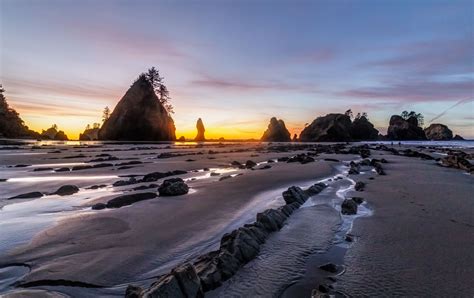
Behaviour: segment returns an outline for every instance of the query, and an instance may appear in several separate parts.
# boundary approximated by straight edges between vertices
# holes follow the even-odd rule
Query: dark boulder
[[[431,124],[430,126],[424,129],[425,135],[428,140],[433,140],[437,141],[442,140],[450,140],[453,138],[453,134],[451,130],[445,125],[441,124]]]
[[[35,198],[39,198],[43,196],[44,195],[40,192],[31,192],[22,194],[12,197],[8,198],[8,200],[17,199],[24,199]]]
[[[363,182],[362,182],[358,181],[360,182],[356,182],[355,187],[354,187],[356,191],[363,191],[365,187],[365,183]]]
[[[261,141],[268,142],[289,142],[291,141],[291,137],[289,132],[287,129],[283,120],[278,120],[277,118],[273,117],[272,117],[269,124],[267,129],[264,133],[261,139]]]
[[[332,263],[326,263],[328,264],[321,265],[319,268],[325,271],[332,273],[337,273],[338,271],[338,266]]]
[[[156,193],[146,192],[144,193],[134,193],[136,194],[123,195],[110,200],[106,203],[106,207],[109,208],[118,208],[129,205],[133,204],[133,203],[145,200],[152,199],[157,197]]]
[[[341,207],[341,213],[347,215],[353,215],[357,213],[357,208],[358,210],[357,204],[354,200],[350,199],[346,199],[342,202]]]
[[[288,204],[297,203],[300,205],[304,204],[304,203],[308,198],[308,194],[299,187],[295,186],[292,186],[282,193],[283,197],[287,205]]]
[[[128,298],[141,298],[143,295],[143,291],[140,287],[132,285],[129,285],[126,290],[125,297]]]
[[[197,136],[195,137],[195,141],[197,142],[201,142],[205,141],[205,137],[204,132],[205,134],[205,128],[203,122],[201,118],[200,117],[197,121],[196,126],[197,132]]]
[[[357,140],[377,140],[379,134],[378,130],[374,128],[374,126],[365,116],[361,116],[361,117],[355,119],[353,122],[350,130],[352,139]]]
[[[189,186],[185,183],[183,179],[179,178],[172,178],[166,180],[162,183],[158,189],[160,196],[177,196],[187,194],[189,190]]]
[[[358,204],[360,205],[361,204],[364,202],[364,199],[360,197],[353,197],[352,200]]]
[[[175,126],[173,120],[156,95],[153,87],[143,74],[141,75],[128,90],[119,102],[108,119],[103,124],[98,135],[100,140],[125,140],[148,141],[170,141],[175,140]]]
[[[71,195],[78,192],[79,190],[79,188],[77,186],[73,185],[63,185],[65,186],[61,186],[54,194],[58,195],[63,196]]]
[[[256,163],[255,162],[251,160],[247,160],[245,164],[245,167],[249,169],[254,167],[258,164]]]
[[[398,115],[393,115],[390,119],[389,126],[387,132],[387,138],[391,140],[425,140],[426,138],[425,133],[422,128],[418,126],[418,121],[416,117],[411,117],[406,120],[402,117]]]
[[[102,203],[97,203],[95,204],[91,207],[93,211],[94,210],[101,210],[106,208],[107,207],[106,204]]]
[[[453,140],[459,140],[457,141],[465,140],[462,136],[456,134],[453,138]]]
[[[316,118],[310,125],[304,128],[300,135],[300,141],[307,142],[330,142],[351,141],[351,120],[349,116],[342,114],[328,114],[328,115],[321,117]]]

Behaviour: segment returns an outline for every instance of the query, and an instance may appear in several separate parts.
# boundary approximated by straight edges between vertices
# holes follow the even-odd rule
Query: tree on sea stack
[[[172,108],[170,101],[169,92],[163,82],[163,79],[156,68],[150,68],[147,73],[141,73],[119,102],[107,120],[105,120],[99,132],[99,140],[147,141],[172,141],[176,140],[174,120],[171,118]]]

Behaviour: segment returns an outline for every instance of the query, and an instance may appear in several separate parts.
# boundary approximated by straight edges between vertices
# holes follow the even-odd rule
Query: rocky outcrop
[[[430,126],[424,129],[425,135],[428,140],[433,140],[437,141],[442,140],[450,140],[453,138],[453,134],[451,130],[445,125],[441,124],[431,124]]]
[[[464,157],[468,157],[462,154],[458,153],[458,154],[454,153],[450,153],[445,157],[441,159],[441,166],[456,168],[464,170],[470,173],[474,172],[474,165],[473,165]]]
[[[349,116],[342,114],[328,114],[328,115],[321,117],[316,118],[310,125],[304,128],[300,135],[300,141],[307,142],[330,142],[349,141],[352,139],[351,134],[351,120]]]
[[[62,130],[58,130],[56,125],[51,126],[53,127],[46,129],[48,130],[43,130],[40,136],[40,138],[44,139],[53,140],[59,140],[63,141],[68,140],[68,138],[66,134]]]
[[[166,109],[160,102],[155,92],[153,87],[143,74],[141,75],[128,90],[119,102],[110,116],[104,123],[99,131],[99,140],[122,140],[145,141],[170,141],[175,140],[175,126],[173,120],[169,115]]]
[[[261,141],[268,142],[290,142],[291,140],[291,136],[285,125],[284,121],[280,119],[279,121],[276,117],[272,117],[269,124],[267,129],[264,133],[261,139]]]
[[[378,138],[379,132],[378,130],[374,128],[374,126],[365,116],[361,116],[361,117],[355,119],[352,124],[350,132],[351,136],[353,140],[377,140]]]
[[[419,127],[417,117],[411,117],[405,120],[404,118],[398,115],[393,115],[390,119],[389,126],[387,132],[387,138],[391,140],[426,140],[425,133],[421,127]]]
[[[99,132],[99,128],[92,128],[88,129],[85,129],[84,132],[79,135],[79,140],[84,141],[89,141],[98,140],[99,136],[98,137]]]
[[[149,288],[144,290],[135,286],[128,286],[125,297],[203,297],[205,292],[216,288],[231,277],[243,266],[257,256],[262,246],[270,234],[281,229],[286,219],[308,199],[310,195],[317,194],[327,186],[319,182],[306,191],[298,187],[291,187],[283,193],[286,204],[276,209],[269,209],[257,214],[255,222],[244,226],[224,235],[221,240],[219,249],[201,256],[192,264],[186,264],[178,266],[169,273],[162,276]]]
[[[195,137],[195,141],[198,142],[202,142],[206,140],[205,137],[205,128],[203,122],[201,118],[200,117],[197,121],[196,126],[197,132],[197,136]]]
[[[457,134],[453,137],[453,140],[459,140],[457,141],[465,140],[463,137]]]

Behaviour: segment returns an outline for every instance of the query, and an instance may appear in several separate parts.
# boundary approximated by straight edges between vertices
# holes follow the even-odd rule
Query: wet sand
[[[266,144],[247,143],[174,146],[170,145],[110,145],[88,148],[56,145],[42,149],[3,150],[0,178],[19,178],[0,183],[0,199],[34,191],[50,193],[66,183],[80,186],[80,192],[70,196],[48,195],[39,199],[1,200],[0,227],[5,232],[0,238],[0,262],[5,273],[18,283],[32,283],[33,288],[74,295],[122,296],[128,284],[147,286],[159,275],[166,273],[175,266],[217,248],[222,235],[255,220],[256,213],[285,204],[280,194],[291,185],[308,186],[322,179],[332,177],[347,169],[347,162],[361,158],[352,154],[321,154],[315,157],[316,161],[305,164],[280,162],[266,164],[267,160],[290,156],[307,151],[298,147],[290,148],[287,152],[275,151],[269,152]],[[335,291],[351,295],[449,295],[456,294],[472,296],[473,292],[468,281],[473,279],[473,255],[473,189],[472,176],[456,169],[441,168],[436,162],[393,155],[388,152],[372,150],[372,158],[385,158],[390,162],[383,165],[387,176],[379,176],[369,169],[360,175],[350,175],[339,182],[329,181],[330,187],[293,214],[282,230],[271,236],[256,259],[245,266],[223,286],[206,294],[211,297],[236,296],[266,296],[307,297],[321,284],[331,285]],[[112,183],[131,176],[185,169],[187,174],[181,175],[192,189],[188,195],[173,197],[160,197],[117,209],[91,210],[93,204],[106,201],[145,183],[114,187]],[[340,200],[355,195],[363,197],[373,214],[367,217],[340,216]],[[67,172],[34,171],[35,167],[57,168],[110,162],[115,166]],[[321,271],[318,266],[326,262],[342,263],[347,270],[335,280],[327,280],[332,274]],[[253,170],[230,167],[233,160],[263,162]],[[349,188],[341,195],[340,190],[353,186],[351,180],[367,182],[364,192],[356,192]],[[88,163],[102,154],[109,154],[119,159]],[[136,160],[143,162],[121,170],[119,164]],[[50,280],[63,280],[78,283],[52,286]],[[353,243],[344,242],[345,233],[356,235]],[[22,290],[6,284],[0,292]],[[157,158],[161,153],[183,154],[169,158]],[[104,184],[108,186],[96,190],[86,189],[95,184]],[[32,269],[22,270],[20,264],[26,264]],[[326,161],[328,157],[341,162]],[[14,234],[28,230],[19,237]],[[8,167],[21,164],[28,167]],[[210,172],[221,173],[211,177]],[[219,181],[230,174],[231,178]],[[269,164],[270,169],[260,169]]]

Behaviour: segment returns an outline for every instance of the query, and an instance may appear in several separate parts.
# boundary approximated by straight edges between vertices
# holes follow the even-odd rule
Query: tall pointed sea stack
[[[200,117],[197,121],[196,125],[197,131],[197,135],[195,139],[196,142],[201,142],[205,141],[205,137],[204,132],[205,134],[205,128],[203,122],[201,118]]]
[[[174,122],[163,105],[160,102],[151,84],[144,75],[141,75],[128,90],[119,102],[110,116],[104,123],[99,132],[99,139],[104,140],[143,141],[171,141],[176,139]]]
[[[290,142],[291,140],[290,134],[285,125],[285,124],[283,120],[278,120],[277,118],[273,117],[272,117],[269,124],[267,129],[264,133],[261,139],[261,141],[270,142]]]

